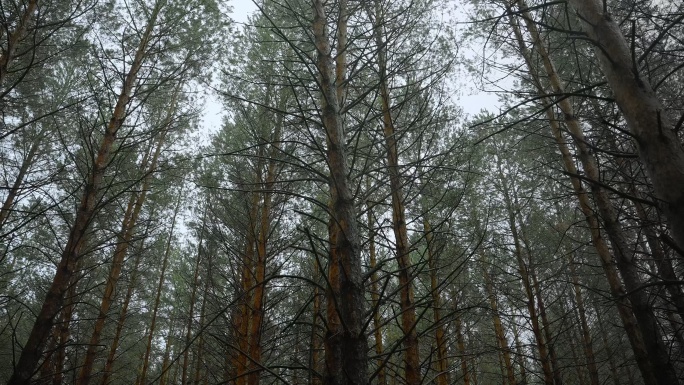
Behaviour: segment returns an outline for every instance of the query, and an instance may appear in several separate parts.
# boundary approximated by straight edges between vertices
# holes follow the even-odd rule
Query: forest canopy
[[[0,4],[0,382],[10,385],[226,384],[237,385],[488,385],[678,385],[684,375],[684,4],[679,0],[236,0],[3,0]],[[254,12],[240,15],[248,1]]]

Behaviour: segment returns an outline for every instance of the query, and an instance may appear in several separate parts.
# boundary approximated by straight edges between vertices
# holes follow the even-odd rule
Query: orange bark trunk
[[[400,291],[401,325],[404,336],[404,364],[405,378],[407,385],[420,385],[422,378],[420,369],[419,342],[416,329],[416,316],[414,292],[413,286],[412,265],[410,258],[410,245],[407,231],[400,169],[398,155],[397,131],[390,111],[391,99],[389,92],[385,44],[382,34],[382,28],[384,24],[380,2],[375,0],[375,21],[373,30],[378,52],[378,58],[379,82],[384,136],[387,149],[387,170],[389,175],[392,211],[393,230],[396,244],[395,246],[396,258],[399,268],[398,274]]]
[[[100,383],[102,385],[108,385],[110,379],[112,374],[116,354],[127,317],[128,313],[128,308],[134,293],[138,274],[138,270],[142,257],[142,252],[138,252],[135,257],[133,266],[131,270],[131,276],[127,290],[118,319],[114,337],[112,341],[107,359],[104,366],[102,379]],[[140,249],[144,250],[144,242],[145,236],[141,242]]]

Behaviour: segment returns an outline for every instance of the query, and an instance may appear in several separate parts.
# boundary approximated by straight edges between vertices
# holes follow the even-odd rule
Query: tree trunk
[[[583,348],[586,360],[587,368],[589,374],[591,385],[600,385],[598,370],[591,335],[591,331],[587,320],[586,311],[582,294],[581,288],[575,266],[575,262],[571,253],[569,256],[569,265],[574,291],[575,304],[579,316],[582,335]]]
[[[104,366],[102,379],[100,383],[102,385],[108,385],[111,376],[116,355],[120,342],[123,330],[128,313],[128,308],[132,299],[137,281],[137,277],[139,272],[139,267],[143,253],[145,236],[143,236],[140,245],[140,251],[136,253],[133,266],[131,270],[129,283],[116,326],[115,334],[110,347],[108,356]],[[149,229],[149,224],[145,234],[146,236]]]
[[[201,377],[201,372],[203,360],[205,339],[203,332],[200,335],[196,353],[195,356],[195,366],[193,379],[192,384],[195,385],[199,385]],[[201,331],[204,327],[206,314],[206,310],[207,294],[209,290],[210,280],[208,276],[205,282],[201,308],[200,311],[199,328]],[[145,385],[141,381],[141,385]]]
[[[172,219],[164,253],[154,304],[152,310],[152,317],[149,326],[149,332],[145,351],[142,362],[142,368],[138,385],[145,385],[147,377],[147,372],[149,365],[151,351],[157,319],[157,315],[161,299],[161,294],[164,287],[165,274],[168,264],[168,260],[171,253],[171,245],[174,233],[177,217],[181,207],[182,199],[182,191],[178,191],[178,198]]]
[[[392,210],[392,225],[396,244],[395,248],[396,258],[399,268],[398,274],[400,291],[401,326],[404,337],[404,360],[406,385],[419,385],[421,381],[419,350],[419,342],[416,329],[416,316],[410,248],[406,223],[401,176],[398,155],[397,131],[390,111],[391,99],[389,92],[385,41],[383,41],[382,30],[384,22],[380,1],[374,0],[375,11],[373,31],[377,49],[380,93],[383,128],[387,154],[387,170],[389,175]],[[441,375],[438,379],[439,385],[445,379]],[[440,359],[440,364],[445,363]]]
[[[485,285],[485,291],[489,301],[494,327],[495,334],[497,338],[497,344],[502,355],[505,372],[505,376],[506,382],[510,385],[517,385],[510,355],[510,351],[498,310],[496,295],[494,291],[494,283],[492,278],[487,269],[487,263],[482,252],[480,254],[480,261],[482,268]]]
[[[312,325],[311,336],[311,342],[310,365],[311,371],[310,369],[309,385],[322,385],[322,378],[321,374],[322,372],[319,361],[320,352],[323,350],[323,343],[318,331],[318,320],[321,315],[321,299],[322,295],[319,291],[319,287],[315,287],[314,289]]]
[[[204,209],[205,213],[199,240],[195,267],[193,277],[192,287],[189,307],[188,319],[186,327],[185,340],[185,349],[183,355],[183,359],[181,367],[181,384],[186,385],[187,383],[189,362],[189,353],[190,349],[194,317],[194,312],[200,268],[201,257],[202,253],[202,247],[206,218],[207,205]]]
[[[520,233],[528,258],[528,273],[531,280],[532,286],[536,300],[538,310],[538,314],[541,319],[543,335],[548,352],[553,375],[553,380],[555,385],[562,385],[562,376],[557,356],[555,350],[549,321],[546,312],[546,307],[542,295],[542,291],[536,273],[531,252],[531,248],[524,228],[521,224]],[[514,191],[514,203],[516,207],[520,207],[517,194]]]
[[[627,239],[621,226],[618,221],[615,209],[606,190],[597,183],[601,180],[596,158],[592,155],[569,98],[560,98],[558,105],[563,113],[565,122],[572,136],[579,153],[579,158],[589,181],[593,197],[612,245],[617,265],[623,279],[637,324],[642,334],[648,356],[654,368],[654,373],[660,385],[674,385],[679,383],[662,338],[657,320],[655,316],[646,291],[641,288],[643,284],[634,262],[635,256],[629,251]],[[544,47],[538,31],[527,10],[527,5],[521,0],[517,1],[523,14],[528,30],[531,34],[537,51],[542,59],[547,74],[554,93],[562,95],[565,91],[554,65]],[[681,200],[681,213],[684,214],[684,191],[681,191]],[[684,240],[684,218],[678,218],[682,226],[682,240]],[[684,187],[684,169],[678,171],[682,177],[682,187]],[[682,153],[682,165],[684,168],[684,153]]]
[[[17,47],[27,29],[27,27],[37,8],[38,4],[38,0],[29,0],[29,1],[25,9],[15,30],[8,33],[7,40],[7,50],[0,50],[0,86],[3,84],[9,69],[9,66],[16,52]],[[4,92],[0,92],[0,100],[7,94]]]
[[[106,283],[99,311],[81,369],[76,384],[81,385],[88,385],[97,353],[96,349],[99,345],[101,334],[104,328],[109,309],[114,299],[116,288],[123,266],[125,257],[128,251],[136,226],[137,222],[149,190],[150,178],[155,170],[164,142],[166,131],[164,131],[158,140],[151,160],[149,160],[150,148],[141,162],[140,169],[144,170],[144,174],[140,193],[135,193],[131,195],[122,223],[119,238],[113,255],[111,268]],[[175,106],[175,99],[162,129],[166,129],[171,120]]]
[[[174,364],[170,360],[173,343],[172,340],[173,337],[176,318],[176,310],[174,309],[173,315],[171,321],[165,344],[165,349],[161,369],[161,374],[159,380],[159,385],[166,385],[168,381],[170,365]]]
[[[571,182],[579,201],[580,207],[587,221],[591,232],[592,242],[599,256],[611,290],[611,294],[618,305],[619,313],[646,385],[657,385],[654,369],[649,359],[646,344],[631,309],[631,305],[625,296],[625,291],[615,269],[610,251],[600,233],[598,218],[592,209],[586,192],[582,186],[574,162],[561,131],[559,123],[550,107],[552,104],[547,97],[544,101],[547,107],[546,112],[552,132],[561,153],[565,170],[570,176]],[[546,95],[532,64],[530,51],[526,48],[520,31],[515,23],[511,19],[511,23],[522,53],[540,95]],[[566,122],[577,123],[572,113]],[[586,145],[579,140],[575,141],[586,149]],[[601,188],[594,183],[594,188]],[[555,70],[549,72],[555,75]],[[590,160],[585,157],[585,161]]]
[[[460,359],[461,370],[463,378],[463,385],[470,385],[471,382],[470,377],[470,373],[468,365],[467,354],[465,346],[465,341],[462,329],[462,323],[460,315],[457,314],[455,318],[455,329],[457,340],[457,346]]]
[[[569,4],[577,11],[586,33],[594,44],[594,50],[603,73],[624,116],[631,133],[634,137],[639,151],[639,156],[652,183],[661,208],[667,219],[674,238],[680,250],[684,250],[684,152],[674,130],[674,124],[670,122],[666,113],[646,77],[640,75],[628,43],[617,24],[606,10],[605,5],[597,0],[570,0]],[[675,381],[669,384],[679,383],[675,373],[656,358],[655,368],[659,381]]]
[[[603,346],[607,356],[612,379],[614,385],[620,385],[621,383],[618,373],[614,353],[611,349],[607,338],[607,334],[600,314],[600,311],[596,310],[597,322],[602,340]]]
[[[79,280],[77,275],[73,275],[71,279],[72,281],[68,289],[66,297],[66,303],[61,312],[61,321],[55,326],[58,337],[54,362],[54,372],[52,380],[53,385],[61,385],[63,381],[66,359],[66,349],[70,339],[70,327],[73,316],[75,310],[77,289],[77,284]]]
[[[523,256],[523,252],[516,218],[518,210],[514,205],[513,199],[509,190],[509,181],[500,163],[498,165],[501,181],[501,185],[508,214],[508,222],[514,245],[513,253],[516,259],[518,265],[518,269],[526,298],[526,304],[539,354],[540,361],[544,377],[544,383],[547,385],[554,385],[554,378],[547,343],[544,338],[539,322],[539,318],[535,304],[535,297],[530,276],[530,272],[531,266],[526,266]]]
[[[517,364],[520,369],[520,379],[519,384],[524,385],[528,383],[526,370],[525,363],[526,355],[523,348],[521,343],[517,326],[514,321],[512,328],[513,330],[516,349],[516,354],[517,358],[516,360]]]
[[[430,273],[430,287],[432,298],[433,318],[435,330],[435,339],[437,350],[437,359],[436,363],[437,371],[436,385],[446,385],[450,384],[448,367],[446,338],[444,325],[440,314],[441,308],[441,303],[440,288],[438,282],[437,272],[438,268],[436,260],[436,254],[434,248],[434,243],[432,229],[425,212],[423,221],[423,225],[427,244],[428,262]],[[467,375],[467,367],[464,374]],[[456,325],[459,329],[461,325]],[[460,323],[460,318],[457,322]]]
[[[551,364],[553,372],[554,383],[557,385],[562,385],[562,375],[560,370],[560,366],[555,350],[552,335],[544,301],[543,301],[541,288],[537,278],[535,270],[532,266],[532,262],[530,260],[530,272],[537,302],[537,306],[539,310],[539,315],[541,319],[544,336],[548,349]]]
[[[103,177],[110,160],[110,153],[116,138],[118,130],[123,123],[127,106],[130,100],[130,95],[137,78],[138,72],[142,65],[160,9],[161,3],[157,3],[152,12],[146,28],[138,46],[133,62],[126,76],[113,113],[106,129],[86,183],[81,201],[67,242],[56,270],[54,278],[38,315],[12,375],[8,383],[10,385],[27,385],[33,375],[42,354],[42,349],[64,300],[64,296],[75,270],[77,262],[81,259],[85,240],[92,218],[97,211],[98,197]]]
[[[260,206],[261,214],[259,220],[259,230],[257,238],[256,257],[254,269],[254,286],[252,290],[250,309],[248,342],[249,354],[247,385],[258,385],[261,371],[261,360],[262,352],[261,341],[264,316],[264,307],[266,288],[267,248],[271,230],[271,213],[273,206],[273,191],[277,176],[277,158],[280,152],[281,128],[283,123],[281,114],[276,121],[266,168],[266,178],[262,181],[261,170],[258,171],[261,188],[261,202]]]
[[[371,272],[370,280],[371,300],[371,304],[373,311],[373,326],[374,332],[376,360],[378,367],[377,371],[378,385],[387,385],[386,372],[386,363],[383,357],[384,351],[382,329],[382,321],[380,311],[380,294],[378,282],[378,276],[376,271],[377,265],[374,222],[372,206],[368,203],[367,212],[367,223],[369,231],[369,268]]]
[[[331,227],[333,231],[335,243],[330,245],[330,259],[329,263],[332,274],[328,277],[330,284],[328,300],[337,315],[331,318],[329,313],[329,325],[339,316],[341,330],[328,330],[325,343],[326,351],[326,385],[366,385],[368,381],[367,366],[367,343],[364,331],[365,303],[365,292],[362,280],[360,244],[359,233],[356,221],[354,199],[350,186],[345,137],[336,86],[333,77],[333,64],[331,49],[326,30],[326,15],[323,0],[314,0],[313,35],[317,53],[317,68],[319,73],[322,97],[321,105],[322,119],[328,142],[327,157],[330,174],[332,217]]]
[[[254,300],[256,258],[258,258],[256,248],[257,236],[257,226],[259,218],[260,195],[251,186],[246,197],[248,202],[246,207],[248,212],[245,233],[245,251],[242,257],[241,276],[241,290],[237,293],[238,299],[238,309],[233,318],[233,330],[237,344],[237,350],[234,354],[233,362],[234,374],[236,385],[246,385],[250,366],[250,321],[252,314],[251,308]],[[256,168],[260,170],[262,166],[263,153],[260,146]]]

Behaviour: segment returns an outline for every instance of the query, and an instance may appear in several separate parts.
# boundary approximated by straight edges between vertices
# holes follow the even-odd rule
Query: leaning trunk
[[[589,226],[592,242],[601,260],[603,269],[610,287],[610,291],[618,307],[618,311],[646,385],[652,385],[657,384],[653,367],[649,359],[645,342],[631,309],[631,305],[625,295],[625,291],[616,270],[612,255],[608,246],[600,231],[600,226],[597,214],[592,209],[589,197],[578,176],[579,174],[562,132],[559,122],[550,106],[553,104],[546,97],[542,100],[547,107],[546,112],[552,133],[561,153],[564,168],[569,175],[573,188],[578,199],[580,208]],[[531,53],[524,43],[522,35],[517,25],[511,20],[511,24],[523,57],[526,62],[536,88],[542,96],[546,94],[532,63]]]
[[[72,277],[75,272],[77,263],[83,255],[86,237],[93,217],[98,209],[98,197],[105,171],[110,162],[111,150],[116,140],[117,133],[124,121],[131,94],[148,47],[160,8],[158,3],[154,9],[145,31],[140,41],[132,64],[126,76],[113,113],[108,123],[101,143],[87,179],[77,213],[59,263],[56,270],[54,278],[38,315],[8,383],[10,385],[26,385],[35,371],[42,354],[43,347],[54,323],[55,317],[61,308]]]
[[[597,0],[570,0],[569,4],[577,11],[586,33],[594,44],[594,49],[601,69],[605,76],[638,147],[639,156],[652,183],[661,208],[667,219],[674,238],[680,250],[684,250],[684,152],[674,130],[675,126],[669,119],[662,104],[649,83],[648,78],[640,74],[637,65],[640,60],[634,61],[628,42],[617,24],[605,9],[605,4]],[[669,368],[656,360],[654,364],[660,383],[678,384],[676,374]]]

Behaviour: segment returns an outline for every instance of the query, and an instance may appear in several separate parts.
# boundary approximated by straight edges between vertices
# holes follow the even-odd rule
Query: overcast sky
[[[253,1],[251,0],[234,0],[230,3],[233,9],[232,17],[235,21],[240,22],[244,22],[247,20],[247,16],[253,12],[257,9]]]

